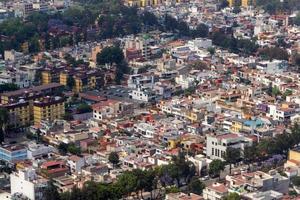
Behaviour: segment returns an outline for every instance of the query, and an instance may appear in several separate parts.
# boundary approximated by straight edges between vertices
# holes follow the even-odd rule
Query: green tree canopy
[[[193,178],[189,184],[188,185],[188,190],[191,194],[192,193],[200,195],[202,194],[204,187],[205,189],[205,184],[201,182],[198,178]]]
[[[240,200],[241,199],[240,195],[234,192],[235,193],[230,193],[223,199],[226,200]]]
[[[109,155],[108,159],[110,163],[112,163],[114,167],[118,165],[120,161],[119,158],[119,156],[117,152],[111,152]]]
[[[231,173],[231,168],[232,166],[230,165],[235,164],[241,159],[241,154],[240,149],[239,149],[228,147],[226,150],[226,152],[224,158],[229,165],[230,167],[230,175]]]
[[[124,55],[122,49],[116,46],[111,46],[113,47],[105,47],[99,54],[98,52],[97,59],[97,63],[101,65],[108,64],[114,64],[112,63],[120,64],[124,59]]]
[[[212,177],[216,176],[220,177],[221,170],[222,172],[225,168],[225,162],[222,162],[224,161],[218,159],[214,159],[209,165],[209,172],[210,176],[214,176]]]

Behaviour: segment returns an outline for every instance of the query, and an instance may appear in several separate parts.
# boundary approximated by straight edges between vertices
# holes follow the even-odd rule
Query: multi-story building
[[[272,170],[268,172],[270,173],[265,173],[261,171],[259,171],[248,173],[244,173],[240,175],[228,176],[226,176],[226,180],[229,190],[229,192],[237,192],[241,194],[243,194],[249,192],[267,191],[272,190],[283,193],[287,193],[289,189],[289,182],[290,184],[289,178],[281,175],[275,170]]]
[[[54,178],[58,177],[63,176],[67,173],[69,172],[69,170],[64,161],[48,161],[44,163],[43,163],[40,168],[41,168],[41,175],[47,178]]]
[[[61,119],[65,113],[64,102],[64,98],[56,96],[57,97],[46,97],[41,100],[37,101],[34,101],[33,109],[34,123],[35,124],[40,124],[41,121],[44,120],[54,121],[56,119]]]
[[[83,157],[79,157],[79,156],[74,155],[68,158],[70,159],[67,160],[67,164],[70,168],[70,170],[72,173],[81,172],[81,171],[85,164],[85,159]]]
[[[51,83],[49,84],[23,89],[18,90],[9,92],[2,93],[0,96],[1,98],[1,104],[7,104],[11,103],[18,102],[19,99],[23,99],[26,101],[32,101],[32,102],[39,99],[43,96],[50,95],[57,93],[61,93],[61,89],[64,87],[58,83]]]
[[[150,47],[152,42],[153,44],[154,40],[145,36],[143,37],[137,37],[135,38],[131,37],[126,39],[125,44],[125,49],[129,49],[133,50],[133,49],[141,51],[142,57],[145,59],[149,59],[151,55],[151,51]]]
[[[5,145],[1,147],[0,148],[0,160],[3,160],[9,162],[13,162],[27,159],[27,150],[24,146],[20,145]]]
[[[268,74],[275,74],[282,73],[287,70],[288,62],[284,60],[274,60],[270,61],[262,61],[257,64],[257,69],[261,70],[267,73]]]
[[[104,79],[101,72],[96,70],[90,70],[92,71],[84,72],[65,71],[61,71],[59,76],[59,80],[60,84],[64,85],[68,85],[68,79],[72,77],[74,80],[73,91],[77,92],[81,92],[85,90],[92,89],[94,89],[98,87],[101,87],[103,84]]]
[[[57,94],[61,93],[62,84],[54,83],[49,84],[30,88],[22,89],[16,91],[6,92],[1,94],[1,107],[6,108],[8,112],[9,116],[9,125],[8,123],[9,128],[19,128],[28,126],[33,123],[34,119],[34,114],[33,110],[34,106],[34,101],[38,101],[43,99],[43,96]]]
[[[17,172],[12,173],[10,176],[11,193],[12,195],[16,194],[20,194],[30,200],[43,200],[44,198],[44,191],[47,187],[48,183],[48,180],[44,178],[37,176],[35,170],[30,168],[25,168],[27,169],[20,170]]]
[[[22,98],[19,102],[8,104],[3,105],[2,107],[8,110],[9,120],[8,127],[11,128],[25,127],[30,125],[32,120],[30,109],[30,105],[29,101],[24,101]]]
[[[229,147],[242,150],[245,146],[250,145],[252,145],[252,140],[243,136],[236,134],[224,134],[222,135],[216,135],[218,136],[213,135],[209,135],[207,136],[206,149],[206,155],[211,159],[217,159],[224,160],[223,157],[225,156],[227,148],[229,148]]]
[[[287,105],[283,104],[282,106],[272,105],[268,105],[268,111],[266,115],[271,118],[275,120],[284,121],[289,121],[291,118],[291,116],[296,115],[294,114],[299,113],[299,109],[297,108],[290,107]]]
[[[28,152],[27,150],[28,159],[32,159],[43,158],[41,157],[46,156],[50,153],[54,151],[55,151],[54,147],[50,146],[47,146],[43,144],[37,144],[33,142],[34,143],[29,143],[28,146]]]
[[[60,79],[60,71],[63,69],[58,69],[54,68],[56,69],[46,69],[41,72],[42,78],[42,84],[59,83]]]
[[[203,190],[203,198],[206,200],[220,200],[224,198],[228,193],[228,188],[223,184],[219,183],[215,183],[207,187]]]
[[[139,88],[135,90],[133,90],[130,94],[130,98],[133,98],[131,99],[147,102],[155,102],[157,98],[157,96],[154,91],[150,89],[145,89],[145,88],[143,89]]]
[[[228,0],[229,6],[232,7],[238,6],[247,7],[251,5],[255,5],[256,4],[256,0]]]
[[[108,100],[106,101],[100,102],[93,105],[93,118],[96,120],[101,120],[114,118],[118,116],[122,116],[132,114],[133,110],[133,105],[132,103],[122,102],[114,100]]]

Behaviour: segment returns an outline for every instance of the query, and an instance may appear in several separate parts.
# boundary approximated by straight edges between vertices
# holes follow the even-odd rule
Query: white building
[[[274,120],[284,121],[285,120],[290,120],[292,116],[294,116],[298,111],[294,108],[283,108],[276,105],[268,105],[268,113],[266,115]]]
[[[260,200],[271,199],[273,200],[282,199],[284,195],[282,193],[272,190],[267,190],[269,191],[259,192],[255,192],[244,194],[243,196],[250,200]]]
[[[33,159],[40,158],[44,156],[46,156],[50,153],[56,151],[54,150],[56,149],[51,146],[46,146],[42,144],[37,144],[33,142],[32,142],[28,144],[28,148],[27,153],[28,159]]]
[[[21,194],[26,197],[30,200],[42,200],[44,199],[43,194],[44,189],[48,186],[47,185],[48,180],[43,178],[38,177],[34,169],[28,168],[29,169],[20,170],[17,172],[11,174],[10,177],[11,191],[11,195],[16,194]]]
[[[134,128],[135,132],[136,132],[147,138],[153,138],[155,133],[155,127],[150,124],[146,123],[142,123],[144,122],[140,123],[139,123],[134,126]]]
[[[81,157],[74,155],[70,157],[69,158],[67,161],[67,165],[69,166],[72,173],[79,172],[81,172],[82,169],[85,165],[85,161],[84,157]]]
[[[207,136],[206,151],[206,155],[211,159],[218,159],[223,160],[223,158],[226,153],[227,148],[231,147],[232,148],[240,149],[244,149],[244,147],[248,145],[252,145],[252,140],[243,136],[236,134],[222,134],[224,135],[213,136],[209,135]]]
[[[155,101],[157,97],[155,93],[150,89],[146,89],[139,88],[137,89],[132,91],[129,95],[131,99],[137,100],[145,102],[151,102]]]
[[[197,38],[193,40],[188,42],[188,45],[192,47],[193,48],[201,48],[206,49],[212,47],[212,41],[211,39],[201,38]]]
[[[224,198],[228,193],[228,188],[223,184],[219,183],[215,183],[211,185],[206,187],[203,191],[203,198],[206,200],[220,200]]]
[[[284,60],[274,60],[272,61],[262,61],[257,64],[257,69],[261,70],[269,74],[275,74],[282,73],[287,70],[288,62]]]
[[[187,89],[193,86],[194,86],[195,83],[195,79],[194,78],[182,75],[179,76],[175,78],[175,82],[183,88],[181,89]]]

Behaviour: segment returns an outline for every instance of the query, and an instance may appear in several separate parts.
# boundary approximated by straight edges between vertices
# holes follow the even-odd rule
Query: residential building
[[[49,155],[47,154],[54,152],[55,150],[55,148],[51,146],[47,146],[43,144],[39,144],[32,142],[28,144],[28,149],[27,151],[28,159],[38,159],[44,157]]]
[[[233,148],[241,150],[245,148],[244,147],[248,145],[252,145],[252,140],[241,135],[235,134],[225,134],[221,135],[209,135],[207,136],[206,149],[206,155],[211,159],[219,159],[224,160],[224,157],[226,153],[227,148]]]
[[[81,172],[81,171],[85,164],[85,160],[84,157],[80,157],[75,155],[71,156],[70,156],[67,161],[67,166],[69,166],[70,170],[72,173],[76,173]]]
[[[135,106],[131,103],[118,101],[110,99],[108,99],[108,100],[97,103],[92,105],[93,111],[93,118],[96,120],[101,120],[110,119],[122,116],[129,115],[133,113],[133,106]]]
[[[224,198],[228,193],[228,189],[224,184],[218,183],[214,183],[211,185],[206,187],[203,191],[203,198],[206,200],[220,200]]]
[[[4,145],[0,147],[0,160],[3,160],[8,162],[12,162],[19,161],[27,159],[27,151],[26,147],[25,147],[21,145]]]
[[[150,89],[143,89],[139,88],[135,90],[133,90],[130,94],[130,98],[136,100],[146,102],[155,102],[157,98],[157,95]]]
[[[48,185],[48,180],[37,175],[35,169],[30,168],[26,168],[22,170],[20,170],[17,172],[13,172],[10,176],[11,193],[12,195],[17,194],[21,194],[26,197],[30,200],[43,200],[44,198],[44,192]]]
[[[34,101],[33,107],[34,123],[35,124],[40,124],[41,121],[44,120],[54,121],[56,119],[61,119],[63,116],[65,112],[64,102],[64,98],[56,96],[57,97],[46,97],[38,101]]]
[[[46,161],[48,162],[44,162],[40,167],[41,171],[41,175],[46,178],[54,178],[58,177],[63,176],[67,173],[69,172],[69,170],[65,164],[65,162],[63,161]]]
[[[238,6],[247,7],[251,5],[255,5],[256,4],[256,0],[228,0],[229,5],[230,7],[234,7]]]
[[[288,62],[284,60],[273,60],[271,61],[262,61],[257,64],[257,69],[262,70],[262,71],[267,73],[268,74],[279,74],[284,72],[285,71],[286,71],[288,64]]]
[[[249,192],[256,192],[260,191],[264,192],[266,191],[273,190],[282,193],[288,193],[290,181],[289,178],[281,175],[275,170],[270,170],[269,173],[265,173],[260,171],[251,172],[247,173],[243,173],[240,175],[226,176],[226,182],[228,183],[229,191],[230,192],[236,192],[241,194]]]
[[[281,193],[273,190],[268,190],[270,191],[259,192],[255,192],[244,194],[243,197],[250,200],[262,200],[267,199],[278,200],[283,198],[285,196]]]

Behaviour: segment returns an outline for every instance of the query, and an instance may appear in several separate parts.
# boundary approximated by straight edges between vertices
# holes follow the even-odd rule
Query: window
[[[212,155],[214,155],[214,148],[212,148]]]

